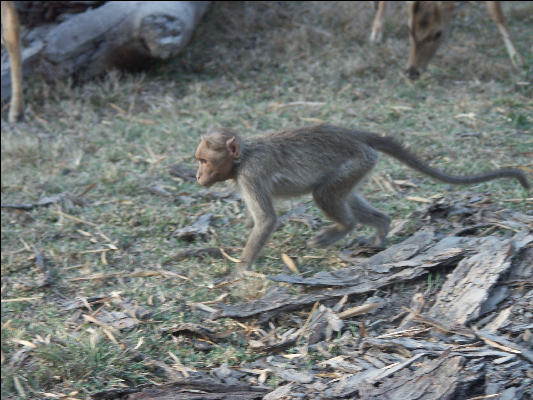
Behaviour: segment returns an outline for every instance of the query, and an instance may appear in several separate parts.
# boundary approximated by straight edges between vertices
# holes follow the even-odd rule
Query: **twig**
[[[240,260],[236,258],[232,257],[228,254],[226,252],[223,248],[220,248],[219,250],[222,255],[227,259],[235,263],[240,263]]]
[[[89,185],[85,188],[79,195],[76,196],[79,198],[83,197],[86,194],[96,186],[96,183],[93,183]]]
[[[239,277],[239,278],[227,280],[228,281],[223,281],[217,284],[212,288],[217,289],[241,281],[245,278],[243,277]]]
[[[411,300],[411,309],[413,309],[416,313],[420,313],[422,310],[425,303],[425,301],[424,297],[422,293],[417,292],[413,297]],[[403,319],[400,324],[399,327],[404,329],[409,328],[412,324],[413,319],[413,315],[412,313],[408,313]]]
[[[458,324],[454,325],[453,327],[447,326],[442,322],[438,322],[431,318],[418,314],[413,310],[407,309],[414,314],[414,320],[433,326],[445,332],[458,334],[467,337],[480,339],[488,345],[512,354],[516,354],[521,356],[533,364],[533,352],[503,337],[480,330],[474,330]]]
[[[531,198],[527,198],[523,199],[521,198],[503,199],[500,201],[504,202],[508,202],[517,203],[526,202],[524,203],[529,204],[533,203],[533,197],[529,197]]]
[[[13,376],[13,379],[15,387],[20,397],[25,398],[26,398],[26,394],[22,385],[20,382],[20,381],[17,376]]]
[[[7,299],[1,299],[1,303],[11,303],[27,301],[39,300],[43,298],[42,294],[41,296],[27,297],[23,297]]]
[[[97,185],[94,183],[89,185],[79,195],[75,195],[68,192],[64,192],[58,195],[41,198],[37,203],[6,204],[2,203],[0,206],[2,208],[8,208],[29,211],[35,208],[40,207],[46,207],[53,204],[60,203],[66,200],[70,200],[71,201],[78,206],[83,205],[81,198]]]
[[[296,102],[292,102],[280,104],[276,104],[271,107],[272,112],[273,111],[284,108],[288,107],[303,106],[323,106],[327,104],[324,102],[320,102],[300,101],[294,101]]]
[[[42,198],[36,203],[9,204],[0,203],[0,207],[3,208],[19,209],[20,210],[29,211],[35,208],[40,207],[44,207],[64,201],[66,198],[70,198],[72,196],[66,192],[55,196]]]
[[[434,327],[444,332],[449,333],[453,333],[461,335],[467,337],[471,338],[475,338],[476,334],[471,330],[465,327],[460,325],[456,325],[452,327],[444,325],[444,323],[439,322],[429,317],[421,315],[414,310],[410,309],[406,307],[401,307],[411,313],[412,313],[414,320]]]
[[[131,354],[131,359],[134,361],[143,361],[146,366],[151,369],[155,369],[159,368],[165,373],[168,379],[173,380],[177,380],[183,378],[180,374],[171,367],[164,362],[154,359],[143,353],[138,350],[127,348],[127,352]]]
[[[99,320],[96,318],[92,316],[87,314],[83,314],[83,317],[86,322],[90,322],[102,327],[110,331],[111,332],[116,331],[116,329],[110,325],[104,322]]]
[[[380,369],[379,373],[375,376],[374,376],[369,379],[372,383],[380,381],[397,372],[406,367],[410,366],[413,362],[422,357],[428,353],[422,352],[401,363],[397,363],[389,365]]]
[[[308,316],[297,337],[296,340],[298,340],[302,337],[303,337],[307,330],[309,326],[313,316],[319,305],[319,301],[315,302]],[[322,312],[321,312],[317,319],[324,313]]]
[[[59,210],[52,210],[52,213],[54,213],[64,217],[68,219],[70,219],[76,222],[86,224],[90,226],[97,227],[98,225],[93,223],[76,217],[65,213]]]
[[[395,331],[375,337],[377,339],[393,338],[400,337],[407,337],[416,335],[422,333],[428,332],[431,328],[408,328],[410,329],[406,329]]]
[[[51,284],[53,280],[51,271],[45,264],[43,256],[35,246],[32,246],[36,263],[44,275],[40,280],[36,282],[35,287],[40,287],[47,286]]]
[[[511,353],[520,355],[531,363],[533,363],[533,352],[503,337],[487,332],[480,330],[474,330],[475,334],[488,345],[499,349]]]
[[[179,278],[185,280],[189,280],[188,278],[170,271],[163,271],[165,270],[157,271],[153,271],[148,270],[144,271],[137,271],[130,273],[109,273],[111,274],[98,273],[90,276],[67,279],[70,281],[94,280],[103,279],[107,279],[119,277],[123,278],[128,277],[143,277],[158,276],[162,276],[166,278],[173,277]]]
[[[365,314],[379,307],[384,303],[381,302],[377,302],[379,303],[369,303],[359,306],[347,309],[342,312],[338,314],[339,318],[344,319],[350,318],[358,315]]]
[[[497,394],[484,395],[480,396],[472,397],[466,400],[480,400],[487,399],[496,398],[501,396],[501,393],[495,393]]]
[[[213,247],[207,247],[205,248],[201,248],[191,249],[183,251],[171,256],[166,260],[164,261],[163,265],[167,265],[175,261],[180,261],[187,258],[192,257],[196,257],[200,258],[201,257],[207,256],[215,258],[219,258],[223,257],[223,256],[219,248]],[[223,250],[226,252],[233,250],[228,248]]]
[[[191,376],[190,375],[187,370],[183,365],[179,359],[172,351],[168,351],[168,353],[174,361],[175,363],[176,369],[178,369],[185,378],[189,378]]]
[[[77,254],[87,254],[100,253],[105,252],[112,251],[115,249],[107,248],[103,248],[99,249],[94,249],[82,251]]]

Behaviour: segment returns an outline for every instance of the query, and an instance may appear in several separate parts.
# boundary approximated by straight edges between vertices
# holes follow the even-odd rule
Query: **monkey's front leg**
[[[267,190],[253,185],[248,185],[242,184],[241,187],[244,200],[253,219],[253,227],[242,254],[240,264],[238,268],[242,271],[248,268],[256,259],[277,225],[277,219],[270,194]]]
[[[271,217],[266,217],[266,219],[260,222],[256,221],[251,233],[248,239],[242,254],[241,261],[242,266],[246,268],[254,262],[275,228],[277,223],[275,215]]]
[[[245,228],[252,229],[254,225],[254,221],[252,216],[249,211],[246,212],[245,223]]]

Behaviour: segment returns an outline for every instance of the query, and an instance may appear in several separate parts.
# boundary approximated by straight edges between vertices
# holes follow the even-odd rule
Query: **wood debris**
[[[95,400],[103,400],[124,398],[147,399],[179,399],[232,400],[247,400],[262,399],[265,394],[269,392],[270,389],[243,384],[222,384],[212,379],[203,379],[194,378],[190,379],[180,379],[168,384],[162,385],[147,384],[132,388],[127,388],[95,393],[91,397]]]
[[[187,370],[188,378],[169,385],[149,386],[97,393],[93,398],[118,398],[132,392],[137,398],[216,399],[385,399],[420,400],[501,398],[506,399],[526,399],[533,390],[533,345],[531,305],[533,301],[533,237],[530,216],[496,209],[489,204],[471,200],[449,204],[440,199],[429,207],[423,226],[412,236],[370,257],[353,257],[346,268],[305,276],[305,265],[287,266],[295,275],[268,276],[274,283],[261,298],[238,304],[223,304],[229,296],[221,296],[218,304],[212,303],[210,318],[233,318],[238,329],[231,334],[217,332],[209,325],[179,324],[161,332],[174,335],[174,340],[199,340],[221,346],[236,334],[247,341],[250,352],[258,356],[254,360],[231,366],[224,364],[209,371]],[[214,384],[188,391],[196,383],[215,379]],[[275,379],[278,388],[263,386],[268,378]],[[496,235],[493,226],[506,230],[505,236]],[[285,264],[291,264],[287,257],[282,257]]]
[[[222,249],[227,253],[232,251],[232,249],[223,249],[215,247],[206,247],[202,248],[198,248],[185,250],[171,256],[162,264],[166,265],[172,262],[179,261],[183,260],[190,257],[197,258],[211,257],[214,258],[223,258]]]
[[[198,217],[195,222],[190,225],[183,228],[179,228],[174,231],[172,235],[182,240],[189,242],[195,241],[198,238],[202,238],[208,233],[214,218],[214,214],[210,213],[206,213]]]
[[[74,195],[68,192],[65,192],[57,195],[44,197],[35,203],[8,204],[4,203],[0,205],[1,208],[5,208],[29,211],[39,207],[46,207],[55,204],[61,204],[68,209],[73,208],[73,205],[82,206],[85,204],[84,200],[79,196]]]

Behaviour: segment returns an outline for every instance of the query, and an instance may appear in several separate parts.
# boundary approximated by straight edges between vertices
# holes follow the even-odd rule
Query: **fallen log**
[[[370,400],[386,399],[421,400],[440,400],[464,398],[476,381],[482,377],[482,373],[475,371],[470,373],[463,368],[465,358],[458,356],[449,356],[445,353],[440,357],[434,360],[424,362],[414,373],[410,372],[398,377],[387,379],[377,387],[373,385],[374,381],[365,382],[364,379],[357,389],[363,399]]]
[[[379,263],[385,258],[381,258],[375,265],[370,262],[377,254],[369,259],[369,263],[361,268],[348,268],[340,271],[319,273],[310,278],[305,278],[295,275],[278,275],[269,279],[281,282],[314,286],[341,286],[332,290],[326,289],[303,295],[289,295],[280,286],[268,290],[262,298],[243,304],[231,305],[219,304],[221,312],[217,317],[245,318],[260,315],[261,321],[266,321],[282,312],[298,309],[312,304],[341,297],[345,295],[360,295],[369,293],[381,288],[401,282],[409,281],[425,275],[434,268],[453,266],[467,254],[467,250],[478,244],[478,239],[449,237],[428,248],[427,242],[424,246],[425,250],[419,254],[419,250],[406,252],[412,259],[397,261],[384,265]],[[372,264],[377,269],[386,272],[370,278],[364,276],[364,267],[372,268]],[[389,273],[389,270],[400,269],[397,273]],[[406,245],[412,250],[412,242]]]
[[[261,399],[270,389],[242,384],[229,385],[221,383],[211,379],[202,379],[194,378],[192,379],[183,379],[162,385],[147,384],[131,388],[124,388],[100,392],[92,394],[91,398],[95,400],[103,400],[127,398],[144,399],[166,399],[185,400],[189,399],[222,400],[246,400]]]
[[[207,9],[210,1],[164,1],[160,2],[142,1],[125,2],[119,1],[110,1],[99,7],[69,16],[65,21],[53,26],[45,25],[34,28],[31,36],[36,39],[22,51],[22,67],[25,75],[37,73],[51,80],[62,79],[71,75],[82,80],[88,79],[112,68],[116,68],[132,70],[144,68],[149,61],[155,59],[168,59],[176,56],[188,43],[197,24]],[[7,60],[2,65],[2,101],[6,100],[11,92],[10,67]]]

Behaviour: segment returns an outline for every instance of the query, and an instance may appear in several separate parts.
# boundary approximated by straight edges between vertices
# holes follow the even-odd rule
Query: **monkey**
[[[237,267],[238,273],[246,270],[255,260],[277,225],[277,218],[273,204],[273,197],[292,197],[311,193],[316,204],[334,224],[320,231],[308,244],[313,247],[323,247],[331,245],[349,233],[358,222],[375,228],[376,233],[373,244],[383,247],[392,218],[370,205],[355,188],[377,163],[378,152],[385,153],[412,168],[437,180],[453,184],[473,184],[500,178],[516,178],[524,188],[529,189],[529,183],[523,171],[512,168],[503,168],[469,176],[453,176],[426,164],[392,138],[368,132],[322,124],[308,127],[254,136],[244,139],[231,130],[224,128],[202,136],[194,156],[199,163],[196,177],[199,184],[206,187],[225,180],[233,180],[237,185],[253,221],[252,229]]]

